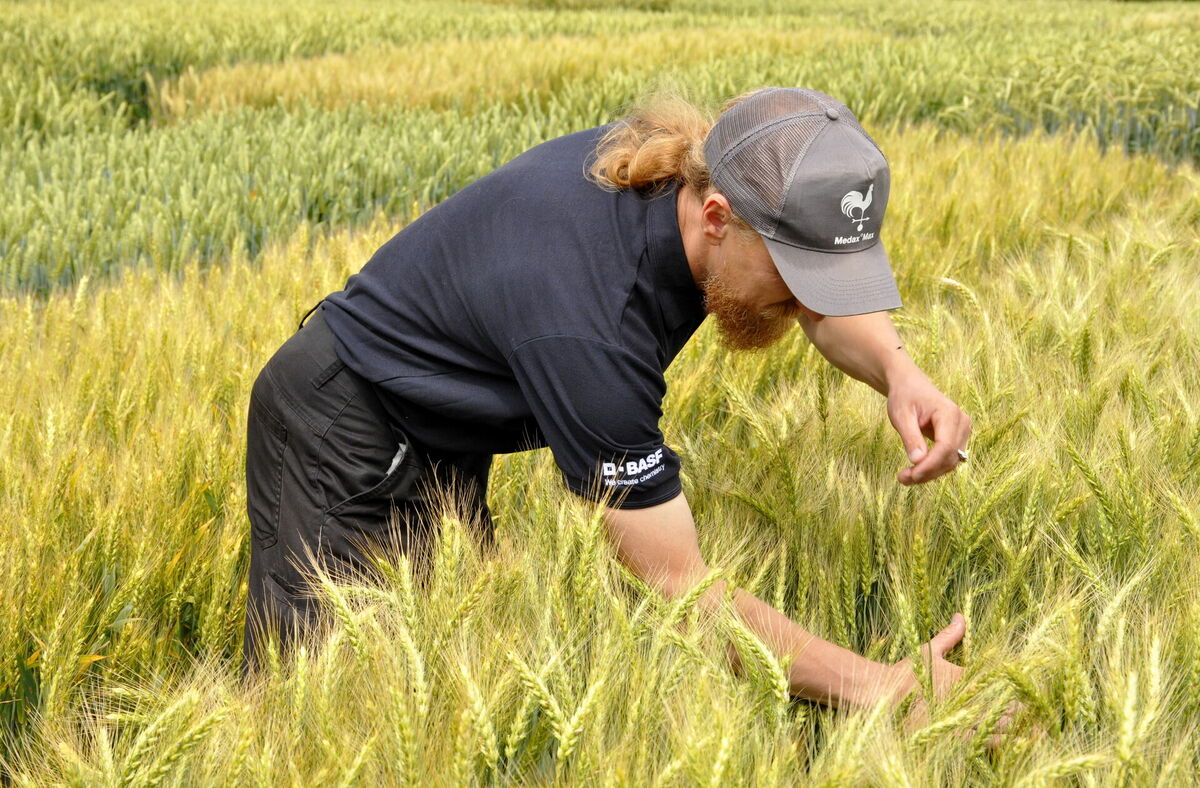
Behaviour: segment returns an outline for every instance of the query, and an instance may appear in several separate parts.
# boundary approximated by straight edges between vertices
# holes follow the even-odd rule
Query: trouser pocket
[[[377,455],[377,464],[366,467],[366,474],[355,475],[343,468],[343,472],[358,480],[367,479],[367,487],[334,504],[325,511],[326,516],[343,516],[354,518],[373,513],[383,505],[408,497],[421,474],[420,451],[410,442],[403,439],[397,446],[390,462],[385,470],[383,462],[384,454]],[[381,472],[383,477],[373,484],[369,480]]]
[[[370,572],[370,562],[366,554],[374,547],[407,554],[416,561],[415,547],[423,553],[430,534],[424,524],[423,489],[427,470],[423,451],[398,429],[392,426],[366,381],[351,376],[343,377],[343,383],[355,390],[355,394],[330,426],[321,443],[318,481],[326,493],[327,506],[322,514],[320,543],[323,553],[356,570]]]

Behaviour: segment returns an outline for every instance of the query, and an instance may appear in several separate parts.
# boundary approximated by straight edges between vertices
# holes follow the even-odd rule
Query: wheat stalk
[[[153,721],[142,730],[134,741],[126,758],[123,768],[123,779],[131,779],[145,768],[152,749],[156,746],[166,732],[168,727],[175,719],[187,716],[199,704],[200,698],[198,693],[193,690],[183,694],[155,717]]]
[[[202,742],[211,733],[213,728],[225,719],[231,712],[227,709],[220,709],[211,713],[190,728],[188,732],[163,753],[159,757],[144,775],[134,773],[131,783],[141,786],[157,786],[167,775],[188,753]]]
[[[478,754],[483,757],[487,769],[494,769],[499,760],[497,737],[486,702],[471,676],[467,665],[459,662],[459,672],[463,680],[468,702],[469,718],[477,736]]]
[[[725,776],[725,772],[732,750],[733,737],[728,731],[722,735],[713,764],[709,779],[709,785],[713,788],[717,788],[724,784]]]
[[[549,717],[550,724],[557,734],[561,732],[564,721],[564,716],[560,706],[541,676],[535,673],[522,658],[510,650],[506,652],[506,657],[517,672],[519,678],[526,691],[535,697],[540,706],[544,709]]]
[[[1108,764],[1112,761],[1112,756],[1104,753],[1097,753],[1078,756],[1042,766],[1022,778],[1016,785],[1022,788],[1035,788],[1039,786],[1048,786],[1060,784],[1063,779],[1082,772],[1096,769]]]
[[[400,683],[390,685],[391,701],[390,713],[393,721],[397,742],[397,747],[395,752],[397,765],[401,775],[402,785],[418,785],[418,763],[416,747],[416,733],[408,709],[408,700],[402,693]]]
[[[558,759],[563,762],[567,761],[574,752],[577,746],[585,724],[589,715],[598,704],[601,697],[600,692],[605,685],[606,677],[602,671],[591,683],[570,719],[566,721],[561,731]]]

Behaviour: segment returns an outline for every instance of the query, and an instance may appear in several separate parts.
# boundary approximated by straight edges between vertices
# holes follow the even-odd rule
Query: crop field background
[[[1189,785],[1200,771],[1200,64],[1200,3],[661,0],[639,2],[180,3],[0,3],[0,528],[0,774],[14,785],[634,784],[639,785]],[[671,367],[663,429],[682,461],[707,563],[813,632],[882,662],[911,656],[959,610],[969,618],[967,637],[948,657],[966,668],[965,678],[916,730],[886,708],[852,713],[789,699],[781,665],[735,617],[706,618],[650,592],[617,565],[594,508],[564,491],[547,450],[497,458],[489,500],[497,521],[498,556],[482,561],[450,505],[429,589],[415,589],[399,556],[386,586],[323,584],[334,626],[329,640],[246,688],[238,682],[249,551],[243,473],[246,411],[252,380],[309,306],[344,283],[380,245],[431,205],[539,141],[611,120],[666,77],[707,107],[762,84],[814,86],[847,102],[889,156],[894,184],[885,239],[906,306],[891,313],[918,365],[974,419],[971,461],[949,476],[912,489],[894,481],[904,453],[877,394],[829,366],[799,332],[762,354],[728,353],[705,325]],[[1000,748],[985,747],[988,728],[1015,698],[1024,706]],[[747,669],[737,677],[724,660],[731,639]]]

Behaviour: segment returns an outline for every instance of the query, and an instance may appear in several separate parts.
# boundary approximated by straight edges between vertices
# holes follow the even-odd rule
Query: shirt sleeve
[[[681,492],[678,455],[665,445],[658,425],[666,387],[661,370],[622,346],[584,337],[552,336],[525,341],[514,350],[508,361],[569,489],[594,501],[610,495],[608,506],[627,509],[644,508],[671,500]]]

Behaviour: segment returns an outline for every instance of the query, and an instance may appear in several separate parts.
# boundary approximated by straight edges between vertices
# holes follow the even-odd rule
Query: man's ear
[[[725,196],[719,192],[714,191],[707,196],[703,202],[701,211],[702,229],[706,238],[715,243],[723,239],[726,234],[730,229],[730,223],[733,215],[731,207]]]

